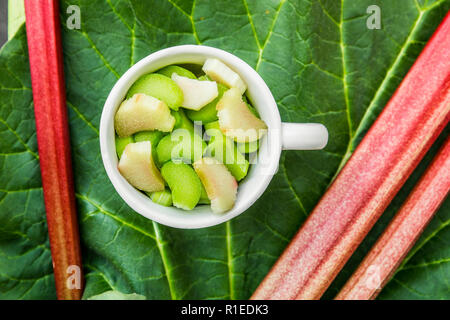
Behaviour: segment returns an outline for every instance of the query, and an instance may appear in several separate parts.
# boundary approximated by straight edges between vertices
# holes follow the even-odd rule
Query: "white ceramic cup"
[[[328,140],[328,133],[326,128],[320,124],[282,123],[276,103],[269,89],[263,80],[255,70],[242,60],[234,55],[219,49],[206,46],[192,45],[182,45],[161,50],[151,54],[134,65],[119,79],[111,91],[104,105],[100,123],[100,143],[101,153],[105,169],[115,189],[128,205],[134,210],[143,216],[162,224],[172,227],[190,229],[207,227],[219,224],[236,217],[250,207],[265,191],[278,167],[281,150],[315,150],[324,148]],[[236,203],[230,211],[222,214],[213,213],[209,205],[202,205],[189,212],[173,207],[165,207],[152,202],[150,198],[130,185],[118,171],[118,160],[115,147],[114,116],[131,85],[142,75],[153,72],[167,65],[188,63],[203,64],[207,58],[217,58],[239,74],[248,87],[247,95],[252,103],[268,126],[268,134],[263,138],[265,142],[261,144],[258,154],[258,162],[252,165],[248,174],[239,185]]]

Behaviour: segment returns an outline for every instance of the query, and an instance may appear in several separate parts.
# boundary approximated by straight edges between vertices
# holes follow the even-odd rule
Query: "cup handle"
[[[282,123],[282,146],[283,150],[316,150],[323,149],[327,145],[328,139],[328,133],[327,129],[324,125],[317,123]]]

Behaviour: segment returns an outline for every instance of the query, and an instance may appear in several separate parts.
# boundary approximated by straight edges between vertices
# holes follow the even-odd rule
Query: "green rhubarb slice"
[[[134,137],[134,141],[138,142],[145,141],[150,141],[152,146],[152,147],[156,149],[156,147],[164,135],[164,133],[160,131],[156,130],[152,131],[143,131],[135,134]]]
[[[127,145],[134,142],[133,138],[132,136],[124,137],[120,137],[116,136],[115,141],[116,152],[119,158],[120,158],[124,150]]]
[[[239,152],[243,154],[256,152],[259,148],[259,140],[255,141],[246,143],[236,143],[237,148]],[[219,121],[213,121],[215,122],[208,123],[204,125],[207,134],[208,134],[208,130],[213,130],[213,129],[221,131],[220,130]],[[214,131],[210,131],[210,133],[214,133]],[[212,139],[214,138],[213,136]]]
[[[170,190],[166,189],[165,190],[151,193],[148,193],[152,201],[158,204],[168,207],[172,206],[173,202],[172,201],[172,194]]]
[[[170,161],[163,165],[161,170],[161,174],[169,186],[172,193],[172,201],[174,206],[186,210],[192,210],[199,202],[201,195],[201,182],[199,178],[192,167],[183,163],[175,163]]]
[[[184,130],[175,130],[173,133],[162,138],[157,147],[156,151],[159,163],[163,164],[171,160],[177,162],[181,161],[185,163],[192,163],[201,158],[207,146],[200,136],[192,132]]]
[[[249,162],[241,152],[239,152],[236,146],[232,140],[223,135],[219,134],[212,137],[208,146],[205,152],[205,156],[210,156],[215,158],[224,164],[237,181],[241,180],[247,175],[249,167]]]
[[[220,126],[218,121],[213,121],[215,122],[212,122],[204,124],[205,130],[207,131],[211,129],[213,129],[220,130]]]
[[[178,111],[173,111],[172,114],[175,118],[175,122],[174,129],[185,129],[194,132],[194,125],[191,120],[187,117],[184,110],[180,108]]]
[[[203,185],[202,183],[201,185],[201,194],[199,202],[199,204],[210,204],[211,202],[207,194],[206,190]]]
[[[177,73],[179,76],[183,76],[192,79],[196,79],[196,76],[190,71],[186,69],[179,66],[174,65],[170,65],[159,70],[157,73],[168,77],[171,78],[173,73]]]
[[[183,101],[183,92],[174,81],[170,78],[164,75],[156,73],[148,74],[141,77],[132,85],[127,94],[127,98],[131,97],[137,93],[143,93],[163,101],[168,105],[170,109],[176,110],[180,107]]]
[[[255,152],[259,149],[259,140],[256,141],[244,143],[236,143],[238,151],[242,153],[243,154],[247,154]]]

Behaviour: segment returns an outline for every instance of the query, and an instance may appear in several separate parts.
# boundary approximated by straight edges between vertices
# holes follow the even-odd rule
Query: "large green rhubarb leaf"
[[[143,295],[150,299],[245,299],[249,297],[311,211],[335,175],[374,121],[450,7],[450,0],[375,1],[381,9],[381,30],[366,28],[367,8],[374,0],[326,0],[147,0],[61,1],[65,68],[75,182],[86,276],[86,298],[112,290]],[[100,114],[109,91],[120,76],[138,60],[162,48],[186,43],[208,45],[224,49],[244,59],[259,72],[273,92],[283,120],[290,122],[321,122],[329,128],[330,143],[324,151],[299,152],[289,151],[282,154],[279,171],[264,194],[251,209],[232,221],[212,228],[185,231],[166,227],[146,219],[131,210],[115,192],[104,171],[99,150],[98,133]],[[0,298],[55,298],[39,170],[25,32],[23,27],[0,53]],[[447,201],[393,279],[381,293],[380,298],[428,298],[449,299],[450,250],[449,205]],[[332,298],[403,201],[425,168],[425,162],[410,180],[327,293],[326,298]],[[65,27],[67,7],[73,4],[81,8],[81,30],[70,30]],[[428,162],[436,151],[439,142],[426,158]]]

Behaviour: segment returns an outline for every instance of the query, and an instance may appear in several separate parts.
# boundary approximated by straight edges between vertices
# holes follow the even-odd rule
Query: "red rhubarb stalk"
[[[363,300],[374,299],[394,273],[447,196],[450,189],[450,138],[449,138],[408,198],[403,206],[358,268],[342,289],[336,298],[340,300]]]
[[[364,238],[425,154],[449,120],[450,102],[450,14],[448,14],[426,46],[378,118],[297,234],[253,295],[251,299],[319,299]]]
[[[74,195],[67,113],[65,95],[58,1],[54,0],[25,0],[25,6],[27,35],[36,124],[39,156],[44,196],[57,295],[58,299],[80,299],[82,292],[81,256]]]

